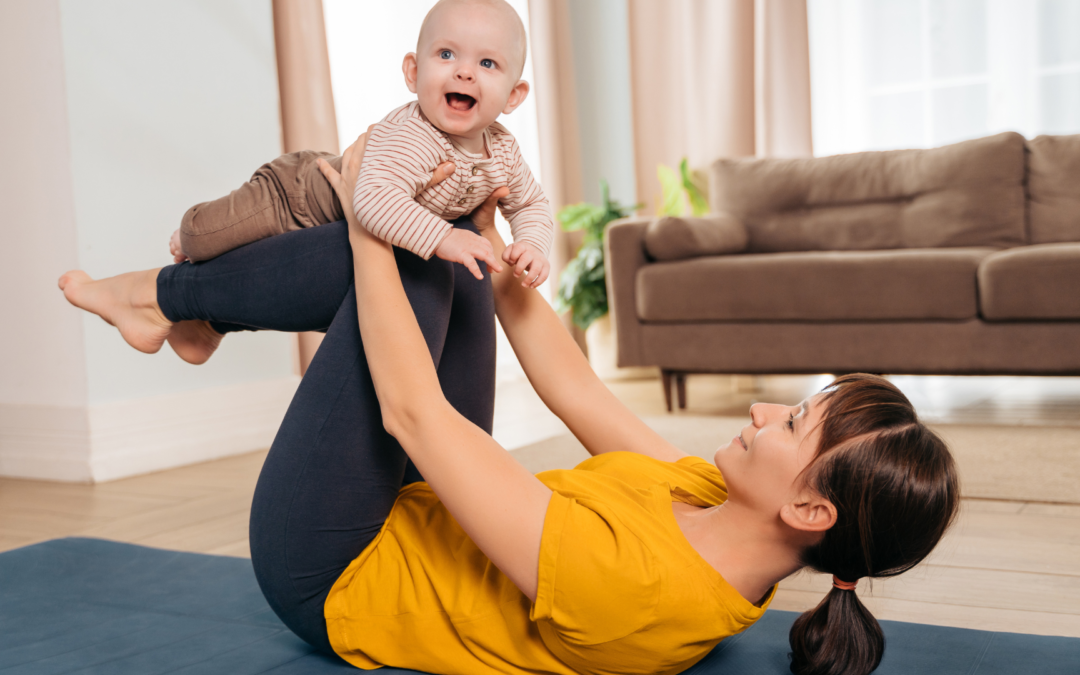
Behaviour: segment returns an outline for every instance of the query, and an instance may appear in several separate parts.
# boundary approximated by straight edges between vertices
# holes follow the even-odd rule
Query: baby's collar
[[[416,115],[433,129],[441,140],[446,151],[459,155],[463,159],[478,165],[483,165],[493,160],[492,143],[492,133],[490,127],[485,128],[483,134],[484,152],[480,154],[470,153],[451,141],[448,134],[434,125],[423,112],[417,100],[416,105]]]

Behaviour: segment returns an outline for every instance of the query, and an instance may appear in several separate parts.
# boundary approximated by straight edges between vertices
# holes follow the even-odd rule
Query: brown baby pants
[[[344,219],[345,213],[336,194],[317,166],[316,158],[325,158],[335,170],[341,170],[341,158],[324,152],[301,151],[284,155],[260,167],[248,182],[224,197],[192,206],[183,216],[180,229],[181,249],[194,262],[208,260],[243,245],[284,232],[311,227]]]

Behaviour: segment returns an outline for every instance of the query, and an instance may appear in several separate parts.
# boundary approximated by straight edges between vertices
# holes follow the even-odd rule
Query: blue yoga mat
[[[67,538],[0,553],[0,675],[53,675],[65,673],[124,675],[191,674],[245,675],[249,674],[310,675],[358,671],[340,660],[318,654],[283,626],[266,604],[256,584],[249,560],[161,550],[94,539]],[[888,644],[879,675],[930,673],[938,675],[1045,674],[1075,675],[1080,672],[1080,639],[1001,633],[882,621]],[[787,633],[796,613],[771,610],[750,629],[721,643],[707,658],[685,672],[694,675],[789,673]],[[416,672],[384,667],[382,675]]]

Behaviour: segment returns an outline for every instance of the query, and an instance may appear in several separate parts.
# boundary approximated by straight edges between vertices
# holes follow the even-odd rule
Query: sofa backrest
[[[1024,179],[1025,141],[1020,134],[1008,132],[933,149],[868,152],[806,159],[720,159],[710,169],[710,198],[712,210],[729,213],[743,222],[749,232],[748,252],[827,250],[859,250],[980,246],[1008,247],[1026,244]]]
[[[1037,244],[1064,242],[1080,242],[1080,134],[1063,136],[1039,136],[1028,142],[1027,170],[1029,206],[1028,214],[1030,243]]]

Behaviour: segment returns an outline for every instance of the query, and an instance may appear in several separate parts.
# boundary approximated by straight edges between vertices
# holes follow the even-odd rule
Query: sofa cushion
[[[1008,132],[933,149],[868,152],[807,159],[720,159],[712,165],[710,173],[710,198],[713,211],[730,213],[746,225],[750,237],[748,252],[768,252],[821,250],[857,250],[978,246],[1005,247],[1027,244],[1024,209],[1024,137]]]
[[[705,217],[675,217],[667,216],[656,218],[646,228],[644,242],[645,251],[655,260],[665,261],[740,252],[744,250],[749,239],[745,226],[732,216],[723,213]]]
[[[1065,243],[1028,246],[996,252],[986,257],[978,267],[978,280],[981,316],[987,320],[1029,320],[1080,319],[1080,243]]]
[[[1042,135],[1028,142],[1028,184],[1030,243],[1037,244],[1060,242],[1080,242],[1080,135],[1058,136]]]
[[[764,321],[959,320],[977,317],[976,274],[980,261],[994,251],[988,247],[859,252],[821,252],[726,255],[651,264],[640,269],[636,279],[637,312],[640,320],[657,322],[736,321],[759,320]]]

